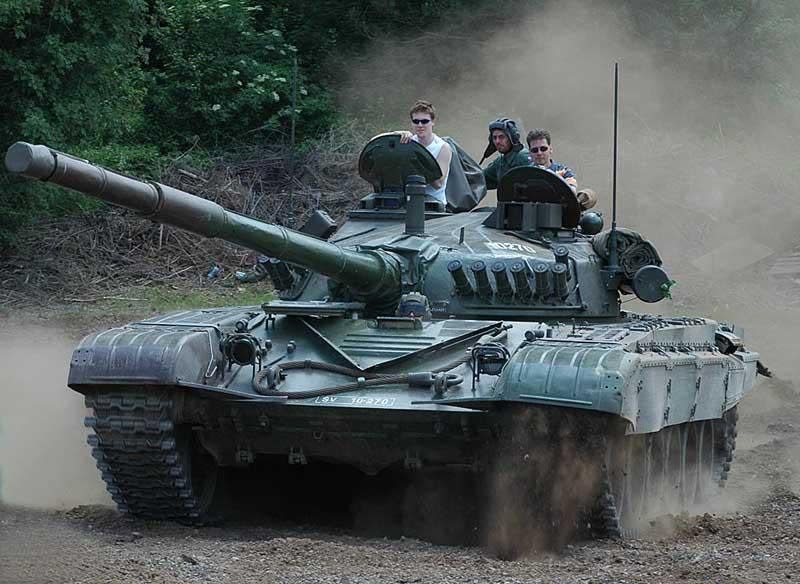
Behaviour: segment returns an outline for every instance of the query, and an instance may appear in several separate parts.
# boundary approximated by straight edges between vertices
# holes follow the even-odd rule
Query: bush
[[[257,29],[254,15],[262,9],[247,0],[211,0],[203,3],[192,0],[177,0],[161,7],[157,23],[148,40],[150,44],[148,114],[158,132],[160,141],[183,147],[199,137],[200,143],[221,147],[231,140],[254,142],[269,136],[272,141],[288,133],[291,124],[295,50],[278,28]],[[300,72],[296,84],[297,124],[300,137],[311,134],[333,121],[333,106],[328,92],[309,83]]]
[[[0,126],[0,146],[4,149],[17,140],[40,142],[69,151],[77,151],[81,144],[111,144],[124,142],[139,131],[144,123],[142,104],[144,93],[141,63],[144,54],[141,43],[146,27],[147,5],[144,0],[73,0],[68,3],[45,3],[40,0],[4,0],[0,8],[0,89],[4,102],[15,105],[4,112]],[[3,174],[0,178],[0,245],[10,244],[15,231],[35,216],[67,212],[84,207],[85,198],[64,194],[39,183],[31,183]]]

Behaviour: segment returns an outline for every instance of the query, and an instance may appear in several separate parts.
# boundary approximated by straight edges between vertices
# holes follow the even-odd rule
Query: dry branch
[[[213,265],[221,266],[225,275],[250,267],[257,255],[220,240],[210,240],[163,225],[157,225],[124,210],[106,208],[96,212],[61,219],[44,221],[21,234],[16,248],[0,257],[0,271],[3,275],[0,307],[22,306],[48,302],[93,302],[99,299],[130,299],[123,293],[132,286],[165,281],[204,282],[207,271]],[[282,147],[262,147],[239,155],[235,161],[219,158],[207,173],[184,167],[180,158],[161,176],[161,182],[211,200],[230,210],[247,214],[264,221],[298,229],[315,209],[324,210],[340,223],[360,197],[368,192],[368,186],[357,174],[357,157],[362,140],[351,127],[320,139],[317,147],[301,157]]]

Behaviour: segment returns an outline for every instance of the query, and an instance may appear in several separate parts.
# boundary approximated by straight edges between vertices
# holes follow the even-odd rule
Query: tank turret
[[[582,208],[578,198],[561,177],[540,168],[515,168],[504,177],[498,189],[498,206],[465,213],[449,213],[447,204],[426,194],[425,184],[442,175],[437,163],[424,147],[416,143],[400,144],[398,136],[384,135],[371,140],[362,152],[358,171],[376,190],[364,198],[332,242],[232,212],[213,202],[160,183],[140,181],[43,146],[17,142],[6,154],[6,167],[15,174],[50,182],[137,212],[153,221],[169,224],[208,237],[225,239],[275,259],[265,267],[282,299],[317,303],[321,300],[362,303],[366,314],[394,315],[403,293],[422,293],[428,298],[434,318],[483,318],[612,319],[620,316],[619,294],[632,292],[647,302],[655,302],[667,295],[669,282],[655,248],[635,233],[605,232],[593,236],[582,233],[580,226]],[[610,268],[607,250],[614,237],[618,240],[621,267]]]

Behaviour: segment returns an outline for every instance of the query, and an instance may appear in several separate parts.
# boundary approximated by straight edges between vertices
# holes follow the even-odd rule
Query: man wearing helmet
[[[480,163],[495,152],[501,153],[483,172],[486,182],[486,189],[496,189],[502,178],[510,169],[521,166],[532,166],[532,160],[528,151],[520,142],[520,134],[515,121],[508,118],[500,118],[489,124],[489,142]]]

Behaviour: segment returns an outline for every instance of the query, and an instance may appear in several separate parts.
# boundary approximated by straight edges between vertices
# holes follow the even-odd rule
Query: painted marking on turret
[[[486,245],[489,250],[496,256],[513,256],[519,253],[524,253],[532,255],[537,255],[538,253],[534,247],[519,243],[493,242],[487,242]]]
[[[320,396],[315,399],[315,403],[332,405],[355,406],[391,407],[395,405],[396,398],[392,397],[376,397],[354,396],[334,396]]]

